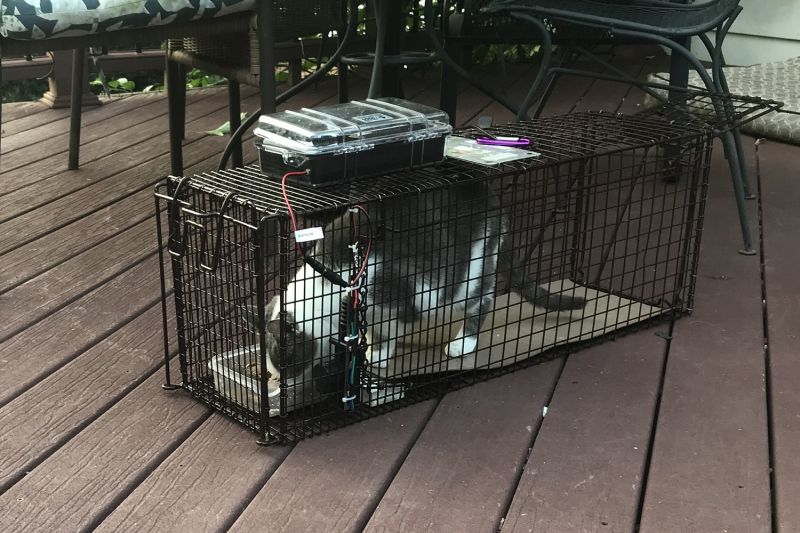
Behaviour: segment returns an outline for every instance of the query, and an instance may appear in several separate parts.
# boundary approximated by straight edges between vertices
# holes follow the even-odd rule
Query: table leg
[[[386,32],[385,56],[393,56],[399,54],[401,50],[401,42],[404,31],[404,25],[403,6],[405,2],[394,0],[375,0],[390,3],[386,12],[387,18],[383,27]],[[402,97],[401,77],[400,66],[385,66],[382,81],[382,96],[391,96]]]

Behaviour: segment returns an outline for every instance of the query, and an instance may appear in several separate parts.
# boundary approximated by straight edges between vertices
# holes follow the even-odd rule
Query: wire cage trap
[[[534,157],[490,167],[450,159],[438,164],[357,181],[330,191],[263,176],[256,166],[168,180],[156,190],[157,213],[166,212],[169,236],[160,235],[163,257],[170,265],[174,307],[182,386],[205,403],[229,415],[259,434],[261,443],[295,441],[530,364],[634,328],[691,312],[712,144],[712,130],[695,123],[602,113],[583,113],[495,127],[493,133],[531,138]],[[478,136],[478,131],[464,130],[461,136]],[[673,179],[677,164],[681,180]]]

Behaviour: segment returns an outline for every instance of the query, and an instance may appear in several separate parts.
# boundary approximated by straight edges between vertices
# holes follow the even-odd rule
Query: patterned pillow
[[[124,29],[147,27],[221,16],[254,9],[256,0],[0,0],[0,35],[7,38],[25,40],[84,35]]]
[[[733,94],[755,96],[785,103],[783,109],[800,112],[800,56],[783,61],[760,64],[744,67],[728,67],[724,69],[730,92]],[[769,138],[789,143],[800,145],[800,115],[774,112],[758,118],[742,127],[743,132],[756,136]],[[668,78],[668,73],[650,75],[650,81],[664,83]],[[690,85],[703,86],[699,76],[694,72],[690,72]],[[652,105],[657,102],[649,96],[646,100],[646,105]]]

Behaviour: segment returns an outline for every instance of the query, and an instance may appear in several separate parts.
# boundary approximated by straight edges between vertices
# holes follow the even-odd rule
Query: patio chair
[[[73,63],[71,105],[71,119],[68,169],[78,169],[79,157],[82,87],[85,74],[86,62],[85,49],[91,47],[125,47],[144,42],[164,41],[169,38],[196,36],[208,37],[248,31],[252,12],[258,0],[105,0],[92,2],[77,0],[0,0],[0,49],[5,56],[21,56],[57,50],[73,50]]]
[[[555,76],[561,74],[594,75],[585,72],[553,67],[551,63],[552,40],[543,20],[560,20],[593,28],[605,29],[613,35],[656,43],[685,58],[691,68],[696,71],[706,90],[715,95],[729,94],[723,70],[724,60],[722,49],[724,39],[741,10],[738,0],[713,0],[698,4],[678,4],[662,0],[620,0],[603,2],[595,0],[495,0],[481,10],[486,13],[504,13],[527,22],[535,30],[543,52],[541,70],[518,112],[518,117],[526,116],[529,108],[536,105],[535,115],[540,111],[549,95]],[[755,254],[746,213],[745,199],[750,193],[745,171],[746,167],[738,129],[734,128],[722,135],[723,148],[728,161],[733,184],[744,245],[740,253],[748,255]],[[699,60],[683,43],[692,37],[699,37],[712,59],[712,67],[710,75]],[[712,98],[719,122],[725,123],[729,112],[722,98]],[[680,91],[670,92],[670,100],[680,99]],[[714,42],[706,34],[715,30]],[[606,64],[616,75],[621,72]],[[634,81],[622,76],[623,81]]]

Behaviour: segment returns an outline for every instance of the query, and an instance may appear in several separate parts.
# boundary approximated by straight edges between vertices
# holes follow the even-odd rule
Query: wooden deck
[[[715,151],[694,313],[674,325],[646,330],[286,448],[256,446],[254,435],[192,400],[185,392],[163,392],[163,359],[152,189],[168,170],[167,105],[161,94],[122,97],[84,114],[80,171],[66,171],[68,118],[65,111],[45,111],[37,104],[4,105],[0,203],[0,531],[298,531],[509,532],[800,532],[800,396],[795,389],[800,378],[800,280],[798,148],[769,142],[758,146],[758,168],[753,139],[745,138],[752,175],[761,197],[748,206],[761,253],[753,257],[738,256],[739,235],[729,179],[719,145]],[[226,94],[220,90],[190,91],[185,154],[187,174],[213,168],[225,140],[204,134],[226,120]],[[547,112],[553,114],[582,109],[634,110],[642,95],[611,83],[563,80]],[[461,89],[458,122],[467,124],[486,114],[503,123],[512,117],[475,90]],[[493,66],[482,75],[520,99],[533,73],[533,67]],[[639,75],[664,66],[664,58],[649,49],[628,48],[614,51],[615,65]],[[435,104],[439,95],[436,72],[407,79],[406,96]],[[335,83],[327,82],[291,101],[292,107],[335,101]],[[253,90],[244,90],[243,110],[253,111],[258,104]],[[364,94],[365,82],[353,76],[353,98]]]

